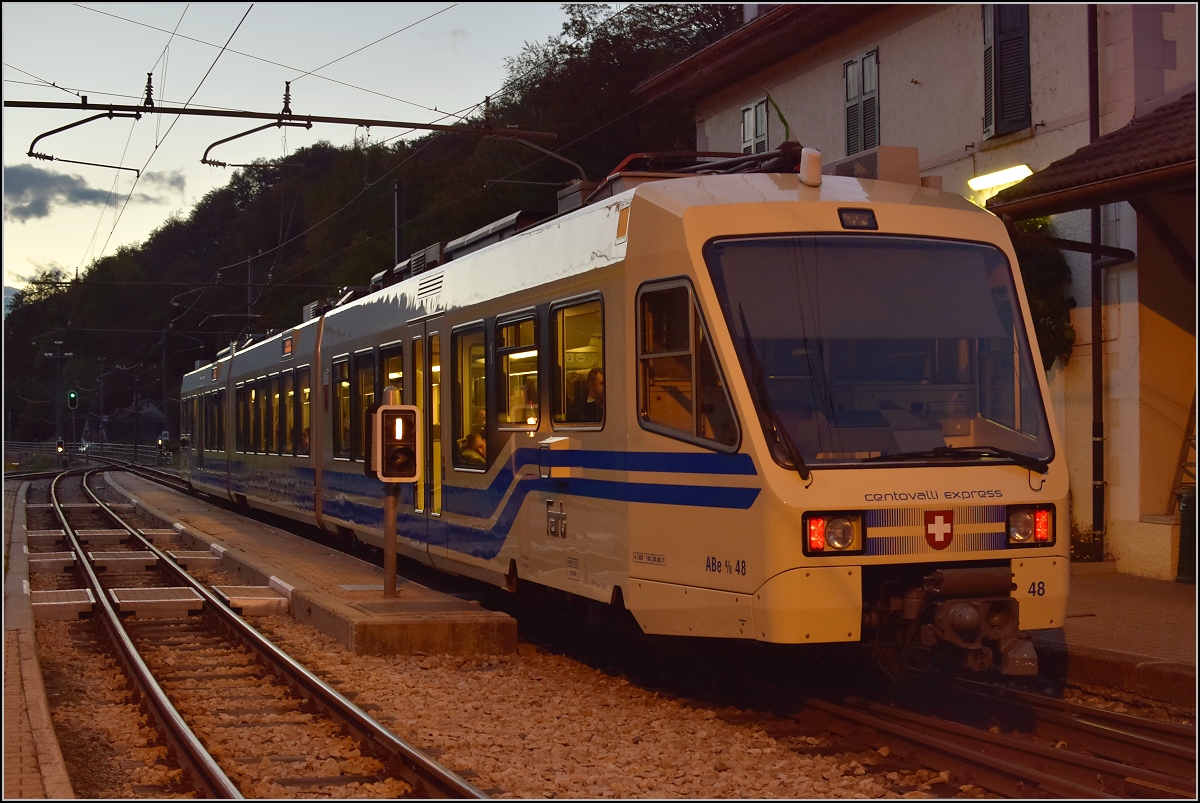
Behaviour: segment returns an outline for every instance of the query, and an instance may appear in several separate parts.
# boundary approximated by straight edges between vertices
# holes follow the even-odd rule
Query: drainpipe
[[[1091,267],[1092,415],[1092,466],[1093,482],[1092,542],[1095,559],[1104,560],[1105,513],[1104,428],[1103,403],[1104,384],[1103,377],[1102,288],[1103,268],[1100,257],[1093,254]],[[1089,105],[1089,142],[1095,142],[1099,137],[1098,7],[1094,4],[1088,4],[1087,11]],[[1101,209],[1097,206],[1090,209],[1091,242],[1094,247],[1102,244]]]

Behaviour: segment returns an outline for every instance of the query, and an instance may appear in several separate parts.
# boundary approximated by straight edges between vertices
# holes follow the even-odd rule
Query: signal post
[[[399,404],[400,394],[399,389],[389,385],[382,393],[384,403],[375,405],[370,409],[372,424],[372,446],[370,458],[365,467],[365,473],[384,482],[384,582],[383,597],[392,599],[396,593],[397,536],[396,527],[399,491],[401,483],[414,483],[420,480],[421,433],[418,424],[418,407]]]

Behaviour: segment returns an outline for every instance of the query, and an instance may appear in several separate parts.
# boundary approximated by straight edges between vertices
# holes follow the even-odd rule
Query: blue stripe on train
[[[488,521],[504,503],[493,527],[486,529],[434,519],[413,513],[397,515],[399,535],[486,559],[494,558],[504,543],[528,493],[542,491],[558,494],[626,502],[734,509],[750,509],[762,489],[758,488],[646,483],[581,478],[549,479],[533,475],[517,475],[524,466],[540,464],[546,467],[570,467],[635,472],[724,475],[757,475],[752,459],[747,454],[607,452],[603,451],[553,451],[518,447],[484,490],[443,484],[443,511]],[[322,507],[325,514],[358,526],[382,529],[382,508],[359,500],[383,498],[383,484],[362,474],[328,470],[322,474],[325,492]],[[314,488],[315,474],[312,468],[293,466],[290,473],[297,479],[290,484],[293,494],[279,489],[299,510],[312,510],[312,495],[301,490]],[[245,492],[248,485],[241,461],[232,462],[234,491]],[[411,505],[411,486],[406,486],[402,494]],[[516,480],[516,487],[506,503],[503,498]]]

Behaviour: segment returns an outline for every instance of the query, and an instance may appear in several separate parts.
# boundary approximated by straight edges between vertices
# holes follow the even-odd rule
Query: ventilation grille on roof
[[[438,273],[421,279],[418,285],[417,299],[439,294],[442,288],[443,272]]]

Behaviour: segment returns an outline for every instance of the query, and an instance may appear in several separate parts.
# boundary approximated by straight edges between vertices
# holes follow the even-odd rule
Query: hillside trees
[[[16,297],[4,322],[6,438],[19,440],[53,438],[55,362],[42,356],[57,338],[74,356],[62,364],[63,386],[82,390],[79,415],[109,413],[131,403],[133,390],[161,402],[165,340],[167,397],[177,393],[181,374],[246,332],[287,328],[299,322],[303,304],[335,295],[337,287],[367,285],[372,275],[394,265],[392,182],[403,181],[405,207],[402,258],[434,242],[448,241],[520,209],[554,212],[556,188],[579,175],[568,165],[519,144],[451,134],[432,133],[412,140],[357,141],[344,147],[324,142],[232,172],[228,183],[206,194],[191,210],[171,216],[140,245],[122,248],[91,263],[77,281],[52,268],[42,271]],[[583,165],[591,179],[602,178],[630,152],[692,148],[694,129],[690,110],[641,108],[629,90],[657,71],[738,26],[741,12],[737,5],[629,5],[614,15],[612,6],[571,4],[562,34],[528,46],[508,62],[506,86],[494,95],[488,111],[494,124],[555,133],[558,141],[546,146]],[[104,410],[96,392],[102,370],[106,375]],[[177,407],[168,404],[168,421],[177,421]]]

